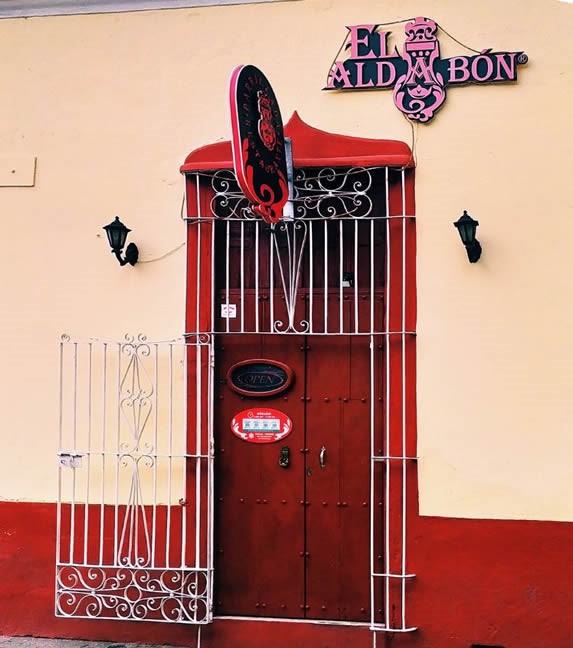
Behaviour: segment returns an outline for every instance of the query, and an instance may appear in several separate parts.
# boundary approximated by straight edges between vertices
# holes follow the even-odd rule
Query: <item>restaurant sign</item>
[[[283,217],[283,209],[289,198],[287,161],[282,119],[277,99],[269,82],[261,70],[251,65],[241,65],[236,67],[231,76],[229,92],[232,134],[231,142],[234,168],[239,185],[246,197],[252,204],[253,211],[269,223],[275,223]]]
[[[429,18],[419,17],[405,24],[406,37],[401,55],[396,47],[394,51],[388,51],[388,38],[391,32],[379,30],[376,24],[364,24],[347,27],[349,32],[342,49],[349,51],[348,58],[334,62],[329,72],[326,89],[393,89],[394,104],[410,121],[429,122],[444,103],[448,86],[472,83],[480,84],[517,81],[517,66],[527,63],[528,57],[523,51],[511,52],[493,52],[489,48],[470,56],[458,56],[442,59],[437,34],[438,24]]]

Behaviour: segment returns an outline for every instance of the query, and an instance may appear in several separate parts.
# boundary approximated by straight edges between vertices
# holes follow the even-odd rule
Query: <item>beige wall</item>
[[[182,244],[186,230],[179,216],[184,186],[177,170],[189,149],[229,137],[227,87],[230,71],[239,62],[260,65],[272,81],[286,119],[296,108],[307,122],[322,129],[351,135],[412,141],[412,129],[393,104],[390,92],[322,93],[328,68],[344,37],[345,25],[398,20],[424,14],[442,24],[449,33],[476,49],[525,50],[530,58],[516,85],[450,88],[446,105],[431,124],[416,126],[419,320],[418,333],[418,421],[421,513],[430,515],[573,520],[573,502],[569,496],[573,419],[568,400],[573,381],[569,284],[573,269],[567,228],[573,216],[569,186],[572,140],[569,128],[572,66],[568,46],[573,20],[573,6],[553,0],[410,1],[304,0],[300,2],[107,15],[0,20],[0,60],[3,100],[0,104],[0,157],[8,164],[37,157],[36,187],[0,188],[0,211],[3,215],[1,356],[3,360],[0,499],[54,500],[57,415],[57,340],[62,331],[77,337],[115,337],[130,331],[165,340],[183,332],[185,249],[156,262],[121,269],[111,256],[101,227],[118,214],[132,230],[144,261],[158,257]],[[483,258],[470,266],[452,224],[465,208],[479,221]],[[442,33],[442,56],[465,52]],[[390,26],[401,43],[403,25]]]

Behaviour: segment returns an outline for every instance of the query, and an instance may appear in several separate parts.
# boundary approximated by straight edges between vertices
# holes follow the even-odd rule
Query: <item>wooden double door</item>
[[[370,620],[370,427],[381,406],[377,383],[371,384],[372,362],[369,336],[232,335],[219,335],[216,348],[215,433],[215,614],[221,615],[365,621]],[[235,392],[228,376],[229,369],[238,363],[253,359],[266,359],[287,365],[293,372],[293,383],[283,392],[267,397],[248,396]],[[234,435],[230,423],[241,410],[263,407],[281,411],[292,421],[292,430],[287,437],[273,443],[251,443]],[[376,502],[375,523],[380,523],[381,511]],[[374,547],[375,561],[381,561],[380,548]]]

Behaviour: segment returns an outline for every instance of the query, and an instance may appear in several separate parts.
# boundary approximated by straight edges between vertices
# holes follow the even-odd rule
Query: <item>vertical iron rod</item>
[[[240,225],[240,305],[239,303],[240,311],[240,332],[245,332],[245,319],[244,315],[245,307],[245,285],[244,287],[245,274],[244,241],[245,241],[244,230],[244,221],[241,220]]]
[[[328,224],[326,220],[324,222],[324,302],[323,306],[324,310],[324,333],[328,333]]]
[[[88,562],[88,542],[89,520],[90,483],[92,446],[91,448],[92,428],[92,344],[91,341],[88,345],[88,402],[87,415],[88,419],[87,426],[87,446],[86,469],[87,474],[86,479],[86,498],[84,504],[84,563]]]
[[[202,399],[203,397],[202,390],[201,343],[198,337],[195,342],[196,384],[196,429],[195,436],[196,440],[195,479],[195,568],[200,568],[200,542],[201,520],[201,468],[200,457],[202,450]]]
[[[230,324],[229,313],[230,301],[229,303],[230,295],[229,281],[230,279],[230,231],[231,221],[226,221],[226,243],[225,266],[225,302],[227,311],[227,315],[225,325],[225,331],[228,332],[230,331]]]
[[[270,260],[269,271],[269,298],[270,304],[269,315],[270,319],[269,324],[269,331],[271,334],[274,330],[274,248],[275,226],[274,224],[270,226],[270,236],[269,240],[270,252],[269,256]]]
[[[154,411],[153,446],[155,455],[153,463],[152,506],[152,536],[150,556],[150,566],[155,568],[156,562],[156,548],[157,526],[157,498],[158,475],[159,450],[158,446],[159,440],[159,359],[159,345],[155,343],[154,348],[153,367],[155,388],[154,391]]]
[[[198,220],[197,225],[197,234],[196,265],[196,317],[195,330],[199,331],[200,321],[201,293],[201,250],[202,246],[201,241],[201,234],[202,236],[201,225],[202,213],[201,204],[200,183],[199,174],[196,174],[196,203]]]
[[[105,523],[105,499],[106,465],[106,424],[107,402],[107,343],[103,343],[102,356],[102,439],[101,453],[102,473],[101,486],[100,519],[99,548],[99,564],[103,566],[104,562],[103,552],[104,548],[104,539],[105,535],[104,531]]]
[[[344,333],[344,323],[343,300],[343,277],[344,245],[343,240],[344,236],[342,220],[339,220],[339,291],[339,330],[340,334]]]
[[[354,329],[355,333],[359,333],[359,320],[358,281],[359,277],[358,268],[358,250],[359,240],[358,231],[359,223],[356,219],[354,222],[354,266],[353,270],[354,280],[354,317],[355,325]]]
[[[260,304],[259,295],[259,266],[260,244],[260,230],[259,232],[260,224],[258,220],[255,223],[255,275],[254,279],[255,289],[254,307],[255,321],[255,332],[260,332],[259,313]]]
[[[166,549],[165,553],[166,561],[165,565],[168,569],[171,565],[170,560],[171,530],[172,487],[173,449],[173,345],[169,342],[168,349],[168,375],[169,377],[168,390],[169,395],[168,400],[168,447],[167,458],[168,464],[167,493],[166,540]]]
[[[60,340],[59,359],[59,423],[58,427],[59,431],[59,449],[63,448],[63,418],[64,400],[63,396],[64,388],[64,340]],[[57,562],[62,561],[61,540],[61,524],[62,518],[61,513],[62,491],[62,467],[60,462],[58,468],[58,492],[57,509],[56,532]]]
[[[188,452],[187,447],[188,411],[188,399],[189,391],[187,365],[187,347],[183,343],[182,348],[183,357],[181,363],[183,370],[183,393],[182,414],[183,418],[181,426],[183,437],[179,437],[178,452],[181,456],[182,471],[181,512],[181,567],[186,567],[187,522],[186,508],[185,504],[187,489],[187,460],[185,456]],[[183,574],[182,576],[182,585],[183,583]]]
[[[386,455],[391,457],[390,436],[391,421],[390,416],[390,398],[391,394],[390,383],[390,335],[391,295],[391,267],[390,220],[389,183],[389,171],[386,166],[385,173],[386,221],[386,248],[385,313],[385,338],[386,342],[385,355],[386,384],[385,395],[385,403],[386,415],[385,419]],[[385,555],[385,625],[390,626],[390,577],[387,575],[391,573],[390,550],[390,537],[391,533],[390,524],[390,464],[387,460],[384,465],[385,475]]]
[[[374,220],[370,219],[370,224],[370,331],[372,334],[375,330],[374,314],[375,298],[375,258],[374,235]],[[376,330],[382,330],[382,326],[376,328]]]
[[[117,383],[116,387],[117,399],[116,442],[115,478],[114,514],[114,555],[113,553],[114,566],[120,566],[118,546],[119,507],[119,470],[121,459],[120,453],[121,451],[120,432],[121,426],[121,352],[122,344],[118,342],[117,373]]]
[[[74,387],[73,406],[73,444],[72,453],[76,455],[77,445],[77,402],[78,380],[78,344],[74,342],[74,379],[73,383]],[[72,468],[72,494],[70,506],[70,563],[74,562],[75,521],[76,480],[76,469],[74,465]]]
[[[309,224],[310,231],[309,242],[309,270],[308,274],[309,278],[308,287],[308,311],[306,316],[309,323],[309,334],[314,332],[313,312],[314,296],[314,244],[313,231],[314,221],[310,219]]]
[[[406,286],[406,215],[405,170],[401,169],[401,178],[402,217],[400,221],[402,229],[402,273],[401,318],[401,358],[402,364],[401,368],[402,410],[402,457],[401,462],[402,466],[402,550],[401,571],[402,575],[401,584],[401,609],[402,629],[406,629],[406,620],[405,616],[406,602],[406,528],[407,522],[406,518],[407,506],[407,467],[405,457],[407,456],[406,441],[407,412],[406,403]]]
[[[369,411],[370,424],[370,521],[370,622],[373,627],[375,623],[375,595],[376,579],[374,575],[376,570],[374,557],[375,553],[375,522],[374,511],[376,510],[375,489],[375,463],[373,458],[376,452],[375,445],[375,419],[374,414],[375,392],[374,374],[375,370],[374,353],[375,355],[375,339],[373,335],[370,335],[369,355],[370,365],[370,374],[369,378],[370,386],[370,413]]]

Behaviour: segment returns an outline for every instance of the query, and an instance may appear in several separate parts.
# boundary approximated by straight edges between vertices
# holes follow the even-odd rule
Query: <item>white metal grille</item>
[[[123,342],[71,341],[64,335],[60,347],[60,435],[56,589],[55,606],[56,616],[161,621],[201,624],[212,621],[212,421],[210,412],[201,411],[202,398],[212,395],[212,346],[208,336],[182,342],[150,343],[144,337],[126,338]],[[188,396],[194,397],[194,412],[187,407]]]
[[[375,631],[408,632],[417,629],[406,622],[407,582],[415,576],[407,570],[407,519],[410,509],[407,479],[416,459],[415,448],[409,447],[410,431],[415,422],[408,418],[408,398],[414,397],[409,374],[415,335],[415,312],[410,312],[408,297],[415,287],[408,284],[408,267],[414,260],[409,256],[408,231],[414,220],[413,197],[407,197],[406,176],[411,170],[383,167],[375,168],[325,168],[295,169],[293,204],[280,224],[268,225],[256,219],[230,170],[190,174],[194,181],[196,201],[188,219],[197,258],[188,312],[196,311],[196,319],[190,318],[188,335],[222,333],[312,335],[365,335],[370,337],[371,360],[370,473],[371,494],[370,553],[370,628]],[[377,367],[375,349],[384,349],[384,425],[376,421],[373,398]],[[374,512],[379,500],[384,502],[384,525],[377,524]],[[384,570],[378,569],[375,554],[378,546],[384,547]],[[212,278],[210,289],[205,290],[205,259]],[[380,623],[376,612],[381,604],[384,621]]]
[[[256,218],[238,187],[232,171],[224,170],[196,176],[198,197],[202,187],[210,196],[205,214],[200,198],[196,206],[196,217],[188,219],[196,233],[198,254],[209,254],[213,262],[213,292],[210,296],[211,324],[208,331],[197,322],[196,332],[223,333],[254,333],[386,335],[400,334],[401,330],[386,330],[383,306],[383,287],[386,281],[385,242],[389,221],[414,218],[403,210],[393,214],[388,208],[389,172],[398,177],[401,172],[385,168],[320,169],[295,169],[293,217],[274,225],[269,225]],[[201,289],[202,276],[199,269],[196,273],[197,314],[207,306],[200,301],[206,297]]]

